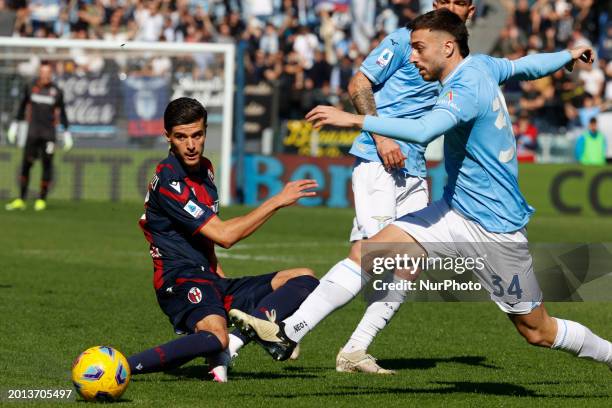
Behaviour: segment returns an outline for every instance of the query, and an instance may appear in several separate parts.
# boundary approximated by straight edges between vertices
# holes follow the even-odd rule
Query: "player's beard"
[[[427,67],[423,65],[419,64],[420,65],[416,67],[419,71],[420,76],[426,81],[430,82],[434,81],[438,79],[432,72],[432,68]]]
[[[442,74],[444,70],[444,68],[443,64],[435,62],[430,63],[430,68],[426,70],[426,75],[423,75],[424,80],[429,82],[438,81],[442,79]]]

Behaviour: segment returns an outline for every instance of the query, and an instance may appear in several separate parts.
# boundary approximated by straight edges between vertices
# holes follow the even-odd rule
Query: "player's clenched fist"
[[[286,184],[282,191],[276,196],[278,202],[278,206],[281,207],[292,205],[297,202],[300,198],[307,197],[311,197],[316,195],[315,191],[307,191],[318,187],[317,181],[312,179],[303,179],[301,180],[293,181]]]
[[[592,48],[588,46],[580,46],[570,49],[569,51],[572,56],[573,60],[575,61],[579,59],[583,62],[588,63],[593,63],[594,59],[594,52]]]

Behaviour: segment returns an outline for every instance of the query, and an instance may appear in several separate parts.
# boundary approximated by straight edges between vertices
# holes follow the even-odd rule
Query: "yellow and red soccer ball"
[[[88,401],[115,401],[119,399],[126,389],[130,379],[130,369],[126,358],[117,350],[107,346],[95,346],[86,350],[77,357],[73,364],[72,371],[72,381],[77,391],[81,397]]]

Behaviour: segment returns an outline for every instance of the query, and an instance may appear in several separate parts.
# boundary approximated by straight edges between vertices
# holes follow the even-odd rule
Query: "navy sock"
[[[142,374],[167,370],[178,367],[197,357],[216,353],[222,350],[223,348],[218,338],[213,334],[206,331],[196,333],[187,335],[159,346],[144,351],[129,357],[128,361],[130,368],[132,374]]]
[[[309,275],[303,275],[288,280],[285,284],[263,298],[252,312],[251,314],[256,317],[267,320],[266,311],[270,312],[272,310],[276,310],[276,321],[280,322],[295,312],[308,295],[318,286],[319,282],[317,278]]]

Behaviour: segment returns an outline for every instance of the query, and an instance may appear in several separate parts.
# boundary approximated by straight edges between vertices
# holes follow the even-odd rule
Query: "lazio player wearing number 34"
[[[467,29],[459,17],[446,10],[436,10],[417,18],[411,23],[413,52],[410,58],[426,81],[440,81],[442,90],[433,110],[419,119],[405,119],[355,115],[325,106],[316,107],[306,117],[318,127],[325,125],[352,127],[409,142],[426,143],[440,134],[445,134],[444,149],[448,181],[443,198],[423,209],[400,218],[370,239],[367,245],[355,245],[349,257],[366,271],[372,266],[361,264],[361,259],[368,259],[368,249],[375,247],[376,257],[381,253],[381,246],[397,247],[398,242],[413,257],[426,255],[437,258],[482,256],[483,252],[489,255],[482,270],[474,272],[500,309],[507,314],[520,334],[532,345],[563,350],[579,357],[592,359],[612,367],[612,344],[594,334],[582,324],[549,316],[542,302],[542,293],[533,272],[532,258],[528,250],[525,227],[533,211],[519,190],[515,142],[500,85],[509,79],[531,80],[548,75],[580,58],[592,63],[592,50],[586,46],[555,53],[530,55],[515,61],[469,54]],[[290,348],[294,345],[284,332],[283,326],[248,317],[243,325],[253,329],[261,336]]]

